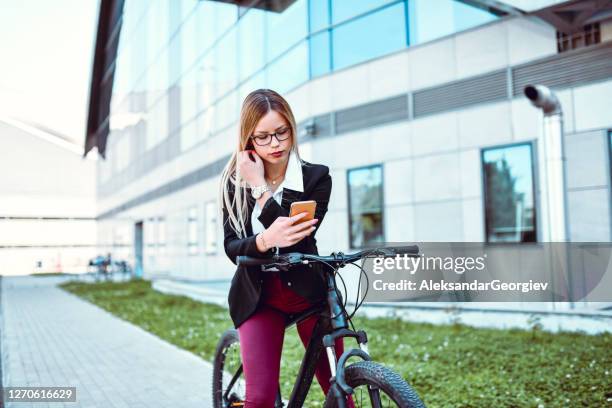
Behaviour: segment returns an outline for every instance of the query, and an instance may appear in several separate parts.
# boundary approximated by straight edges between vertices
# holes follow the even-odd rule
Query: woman
[[[236,256],[268,257],[274,253],[297,252],[318,254],[314,236],[327,211],[332,184],[328,166],[306,163],[299,157],[294,116],[287,102],[277,93],[268,89],[260,89],[248,94],[243,103],[240,120],[240,131],[237,149],[222,173],[220,188],[220,206],[223,212],[224,240],[225,253],[236,264]],[[241,354],[246,384],[245,408],[273,407],[279,384],[280,362],[287,314],[301,312],[326,299],[326,287],[323,273],[318,266],[307,265],[287,272],[263,272],[258,267],[239,267],[233,276],[228,298],[231,318],[239,333]],[[292,201],[316,200],[317,204],[314,220],[293,224],[307,213],[289,217],[289,211]],[[326,354],[322,353],[316,369],[316,377],[324,392],[329,392],[331,374]],[[312,316],[296,326],[302,343],[307,346],[318,316]],[[338,357],[343,351],[342,338],[335,342]]]

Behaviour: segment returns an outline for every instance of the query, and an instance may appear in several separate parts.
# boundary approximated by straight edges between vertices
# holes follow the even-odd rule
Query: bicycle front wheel
[[[213,382],[212,380],[213,404],[214,408],[219,408],[240,407],[244,404],[245,394],[245,385],[240,352],[238,332],[234,329],[230,329],[225,332],[218,343],[213,364]]]
[[[353,398],[356,407],[361,408],[384,408],[389,407],[412,408],[424,408],[425,406],[417,394],[404,380],[401,376],[387,368],[371,361],[362,361],[350,365],[345,368],[345,380],[348,385],[354,389]],[[324,408],[337,408],[337,402],[330,391],[327,395]]]

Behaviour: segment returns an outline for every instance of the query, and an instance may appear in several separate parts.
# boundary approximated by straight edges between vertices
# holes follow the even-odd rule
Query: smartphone
[[[248,153],[248,156],[251,161],[256,162],[255,157],[254,159],[253,154],[256,154],[255,151],[254,147],[251,141],[249,141],[245,149]]]
[[[256,161],[253,155],[255,154],[255,151],[252,149],[248,150],[245,150],[248,152],[248,156],[249,158],[252,162],[256,162]]]
[[[297,201],[292,203],[290,209],[290,217],[299,214],[303,212],[307,212],[307,215],[297,221],[294,225],[297,225],[303,222],[308,221],[314,219],[316,206],[316,201],[312,200],[306,201]]]

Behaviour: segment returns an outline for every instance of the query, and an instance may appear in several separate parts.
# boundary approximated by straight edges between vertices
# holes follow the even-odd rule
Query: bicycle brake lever
[[[275,256],[278,261],[267,265],[266,271],[269,268],[276,268],[281,271],[287,271],[293,266],[298,264],[302,264],[304,258],[303,254],[297,252],[288,253]]]
[[[300,264],[301,264],[304,259],[304,255],[301,253],[296,252],[293,252],[285,254],[282,256],[285,258],[286,262],[289,266]]]

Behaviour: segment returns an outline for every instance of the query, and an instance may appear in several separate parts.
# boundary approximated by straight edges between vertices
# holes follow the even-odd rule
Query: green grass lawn
[[[63,272],[42,272],[38,273],[34,273],[30,274],[30,276],[39,277],[60,276],[67,276],[71,275],[71,274]]]
[[[374,360],[383,363],[399,373],[416,389],[428,407],[604,407],[612,405],[607,399],[612,397],[612,334],[592,335],[565,333],[553,334],[537,330],[537,323],[532,331],[518,330],[478,329],[456,324],[443,326],[418,323],[410,323],[391,318],[355,318],[355,327],[366,330],[369,336],[369,350]],[[114,283],[110,282],[96,283],[69,282],[62,284],[63,288],[156,335],[211,362],[219,335],[228,328],[233,327],[227,310],[216,305],[201,303],[182,296],[165,295],[153,290],[148,281],[136,280],[128,282]],[[303,348],[296,331],[293,327],[286,335],[283,355],[281,380],[283,396],[288,397],[303,354]],[[319,408],[322,404],[323,394],[317,383],[311,389],[306,406]],[[350,347],[353,340],[346,340]]]

